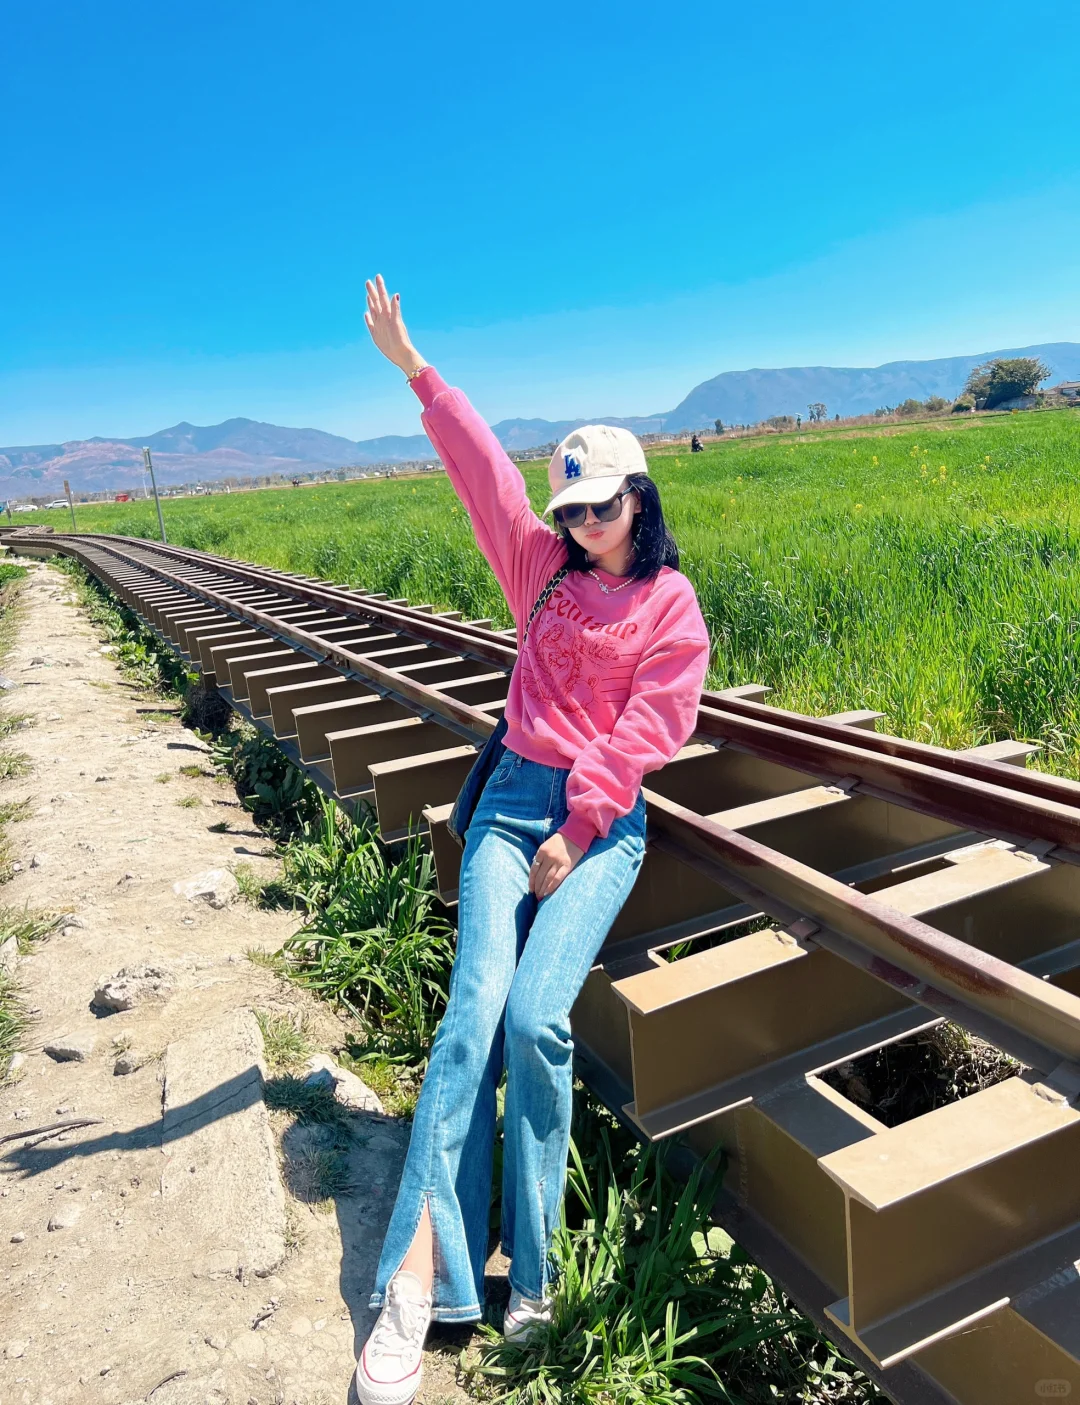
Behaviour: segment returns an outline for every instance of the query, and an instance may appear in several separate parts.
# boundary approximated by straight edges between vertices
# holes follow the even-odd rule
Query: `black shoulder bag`
[[[448,832],[460,846],[464,847],[465,836],[482,792],[490,776],[501,760],[506,747],[502,743],[508,727],[504,715],[499,720],[476,759],[460,791],[447,824]],[[544,588],[531,610],[523,635],[523,647],[533,621],[568,572],[569,565],[565,564],[558,569]]]

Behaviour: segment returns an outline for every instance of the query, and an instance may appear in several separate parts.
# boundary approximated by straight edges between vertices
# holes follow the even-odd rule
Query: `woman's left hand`
[[[560,832],[556,832],[539,847],[529,873],[529,890],[540,900],[554,893],[581,858],[584,851],[564,837]]]

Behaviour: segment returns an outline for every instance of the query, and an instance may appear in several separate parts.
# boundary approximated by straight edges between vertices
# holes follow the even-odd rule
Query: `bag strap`
[[[532,608],[523,633],[523,643],[536,616],[541,611],[564,578],[570,570],[568,561],[558,568],[543,590]]]

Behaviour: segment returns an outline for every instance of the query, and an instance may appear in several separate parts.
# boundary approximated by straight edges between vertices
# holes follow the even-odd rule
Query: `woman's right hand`
[[[399,294],[389,295],[382,275],[377,275],[375,281],[366,281],[367,305],[365,321],[376,347],[405,374],[419,370],[427,364],[412,345],[402,318]]]

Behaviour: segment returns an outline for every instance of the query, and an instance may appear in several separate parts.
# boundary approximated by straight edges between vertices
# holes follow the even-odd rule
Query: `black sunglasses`
[[[635,490],[626,488],[607,501],[596,504],[575,504],[555,509],[553,514],[559,524],[568,528],[580,528],[585,522],[590,505],[598,522],[607,523],[614,521],[620,516],[622,509],[622,499]]]

